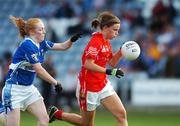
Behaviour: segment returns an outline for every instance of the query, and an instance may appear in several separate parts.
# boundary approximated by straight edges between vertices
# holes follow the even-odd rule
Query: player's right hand
[[[124,76],[124,72],[120,69],[115,68],[113,69],[106,69],[106,74],[108,75],[117,76],[115,77],[120,78]]]
[[[60,83],[58,82],[56,86],[55,84],[55,90],[57,94],[60,94],[61,93],[63,89]]]

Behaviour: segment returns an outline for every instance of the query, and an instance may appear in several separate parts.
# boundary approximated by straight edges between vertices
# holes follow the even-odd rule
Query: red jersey
[[[93,59],[95,64],[96,64],[102,67],[106,68],[106,64],[112,57],[112,48],[110,42],[104,39],[102,33],[96,32],[97,33],[93,33],[93,35],[91,39],[86,47],[82,56],[82,67],[79,76],[80,83],[85,89],[86,90],[94,92],[100,91],[106,84],[107,83],[106,74],[104,73],[95,72],[88,70],[84,67],[85,60],[88,59]]]

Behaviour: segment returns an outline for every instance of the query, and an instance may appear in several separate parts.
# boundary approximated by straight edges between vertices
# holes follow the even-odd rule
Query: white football
[[[121,51],[124,58],[130,60],[134,60],[138,58],[140,54],[140,50],[141,52],[139,45],[134,41],[128,41],[124,43],[121,48]]]

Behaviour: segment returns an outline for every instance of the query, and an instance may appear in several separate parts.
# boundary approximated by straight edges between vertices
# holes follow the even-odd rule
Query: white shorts
[[[80,94],[80,83],[78,83],[76,91],[76,96],[80,105],[80,108],[86,111],[94,111],[100,104],[101,100],[105,98],[114,94],[115,94],[115,92],[113,88],[110,83],[110,81],[108,81],[106,85],[102,90],[98,92],[93,92],[89,91],[88,90],[85,98],[85,102],[83,103],[80,102],[84,102],[79,98]]]
[[[39,100],[39,99],[43,99],[41,95],[37,89],[34,85],[26,86],[21,85],[9,84],[6,83],[5,87],[3,89],[2,96],[3,104],[7,104],[6,102],[7,100],[11,102],[9,104],[12,109],[19,108],[24,111],[29,105]]]

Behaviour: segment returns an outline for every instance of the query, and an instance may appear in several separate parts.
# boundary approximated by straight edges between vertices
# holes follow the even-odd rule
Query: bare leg
[[[96,112],[95,110],[93,111],[86,111],[88,112],[84,111],[81,111],[82,115],[82,126],[93,126],[94,125],[94,121]]]
[[[111,112],[113,116],[117,119],[118,125],[119,126],[128,126],[127,119],[126,111],[118,95],[116,94],[114,94],[106,98],[104,98],[101,102],[101,103],[107,110]]]
[[[5,119],[7,124],[5,125],[8,126],[19,126],[20,124],[20,110],[21,109],[18,108],[14,109],[6,114],[5,115]]]
[[[3,124],[1,125],[6,126],[6,122],[5,115],[3,112],[0,116],[0,124]]]
[[[27,110],[33,114],[38,120],[38,126],[48,126],[49,118],[45,107],[44,103],[42,99],[41,99],[37,101],[28,106]]]
[[[63,112],[60,118],[58,115],[54,115],[57,117],[55,118],[72,124],[78,126],[92,126],[94,125],[95,111],[88,112],[82,111],[81,112],[82,116],[78,115],[79,114],[71,113]],[[57,110],[57,112],[60,111],[62,110]]]
[[[75,125],[77,126],[81,126],[82,121],[82,117],[80,115],[73,113],[69,113],[63,112],[62,115],[62,120]]]

